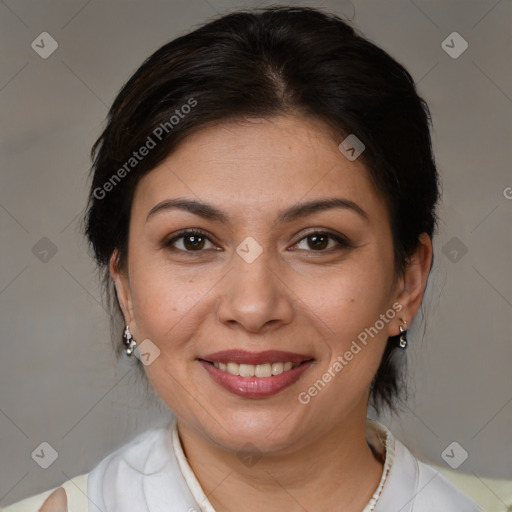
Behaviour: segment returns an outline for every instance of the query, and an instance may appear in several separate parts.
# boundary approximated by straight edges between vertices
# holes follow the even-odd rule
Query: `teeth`
[[[269,362],[264,364],[256,365],[254,375],[257,377],[270,377],[272,374],[272,366]]]
[[[225,371],[233,375],[236,375],[244,377],[269,377],[273,375],[278,375],[299,365],[299,363],[286,362],[284,363],[280,362],[259,364],[258,365],[244,364],[240,364],[233,362],[224,363],[220,362],[214,362],[213,365],[220,370]]]
[[[237,363],[232,362],[228,362],[227,365],[227,372],[234,375],[239,375],[239,366],[241,366]]]

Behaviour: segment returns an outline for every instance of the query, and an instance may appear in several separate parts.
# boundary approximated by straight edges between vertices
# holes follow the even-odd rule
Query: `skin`
[[[400,317],[410,323],[422,300],[433,252],[429,237],[424,233],[403,275],[395,275],[390,223],[386,205],[360,160],[350,161],[338,150],[339,143],[321,122],[294,116],[224,122],[205,128],[186,138],[163,163],[140,180],[135,193],[131,212],[127,268],[119,268],[116,252],[109,265],[126,322],[138,343],[147,338],[159,348],[160,354],[145,370],[155,390],[176,415],[184,452],[206,495],[217,510],[230,511],[362,510],[377,487],[384,467],[366,443],[365,428],[370,383],[378,367],[388,338],[399,333]],[[236,348],[254,351],[277,349],[310,355],[316,360],[297,382],[271,397],[252,399],[236,396],[214,382],[197,359],[219,350]],[[403,308],[306,406],[300,403],[297,396],[319,380],[365,328],[370,327],[397,302]],[[357,204],[366,214],[366,218],[350,208],[330,208],[285,222],[277,222],[278,213],[299,203],[328,198],[343,198]],[[162,209],[148,217],[149,211],[164,200],[182,198],[208,203],[225,213],[226,223],[176,209]],[[235,252],[238,245],[247,237],[254,237],[264,252],[250,264]],[[204,230],[208,239],[196,250],[188,237],[164,246],[180,230],[193,228]],[[320,248],[308,235],[315,231],[329,232],[349,239],[349,247],[328,237]],[[255,465],[245,465],[240,454],[257,456]]]
[[[46,499],[42,506],[39,510],[39,512],[68,512],[68,507],[67,496],[65,490],[61,487],[59,487]]]

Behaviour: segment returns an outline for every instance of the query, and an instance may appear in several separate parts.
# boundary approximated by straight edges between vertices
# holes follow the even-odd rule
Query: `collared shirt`
[[[178,433],[176,419],[167,426],[149,429],[103,459],[90,473],[76,477],[62,485],[68,496],[68,512],[217,512],[208,499],[188,462],[183,450]],[[368,418],[366,425],[366,438],[370,447],[384,462],[383,472],[377,489],[362,512],[483,512],[478,506],[432,467],[416,459],[402,443],[394,438],[391,432],[379,422]],[[4,512],[36,512],[52,490],[5,508]]]

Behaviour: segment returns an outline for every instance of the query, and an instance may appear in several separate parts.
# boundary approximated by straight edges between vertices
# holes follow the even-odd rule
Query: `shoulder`
[[[117,470],[119,466],[125,465],[136,472],[150,471],[159,465],[163,449],[162,445],[165,441],[165,435],[166,429],[162,427],[153,427],[143,432],[102,459],[93,470],[88,473],[72,478],[58,486],[27,498],[0,509],[0,512],[38,512],[48,499],[47,507],[57,496],[61,498],[60,492],[53,496],[54,492],[61,488],[66,492],[64,497],[67,501],[69,512],[87,512],[88,498],[88,490],[92,486],[96,490],[96,483]],[[153,454],[151,467],[148,468],[149,454]]]
[[[178,438],[175,421],[163,427],[155,427],[144,432],[103,459],[89,474],[88,487],[89,499],[100,510],[168,510],[171,503],[174,510],[197,510],[198,505],[195,496],[201,500],[198,483],[194,496],[193,486],[194,482],[186,479],[179,464],[186,464],[186,460],[177,449]]]
[[[103,458],[99,463],[89,474],[90,481],[95,481],[101,474],[101,478],[112,472],[116,472],[123,468],[135,474],[143,474],[155,472],[166,462],[169,456],[168,446],[170,429],[165,427],[152,427],[139,434]]]
[[[396,442],[396,452],[398,456],[394,462],[414,472],[415,479],[411,497],[411,512],[430,512],[435,509],[438,512],[483,512],[479,506],[438,471],[428,464],[416,458],[398,439]]]
[[[379,440],[381,448],[385,448],[385,468],[388,472],[383,477],[382,491],[376,502],[375,512],[388,512],[392,510],[399,510],[405,512],[483,512],[481,508],[437,470],[431,466],[416,458],[404,444],[394,437],[387,427],[375,420],[369,420],[367,424],[368,439],[374,444]]]
[[[48,499],[48,504],[50,503],[51,495],[60,497],[60,490],[56,495],[52,494],[62,488],[65,493],[65,499],[67,500],[68,508],[74,512],[87,512],[87,486],[88,474],[86,473],[75,477],[66,481],[59,486],[32,496],[12,504],[2,509],[2,512],[38,512]]]
[[[417,499],[419,508],[418,512],[432,510],[432,507],[438,507],[437,510],[444,511],[450,511],[455,510],[463,512],[482,512],[482,509],[468,496],[464,493],[437,470],[431,466],[417,459],[419,476],[418,481],[418,495]],[[425,492],[421,492],[424,488]]]

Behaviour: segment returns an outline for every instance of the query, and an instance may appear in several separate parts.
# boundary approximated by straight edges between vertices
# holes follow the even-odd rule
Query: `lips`
[[[295,383],[312,364],[314,360],[312,356],[288,352],[273,350],[255,353],[239,350],[227,350],[214,353],[198,359],[199,363],[203,366],[213,381],[232,393],[245,398],[263,398],[273,395]],[[233,366],[246,369],[267,367],[269,363],[273,367],[277,367],[276,374],[268,375],[268,371],[261,376],[257,376],[258,372],[241,375],[230,373],[224,367]]]

